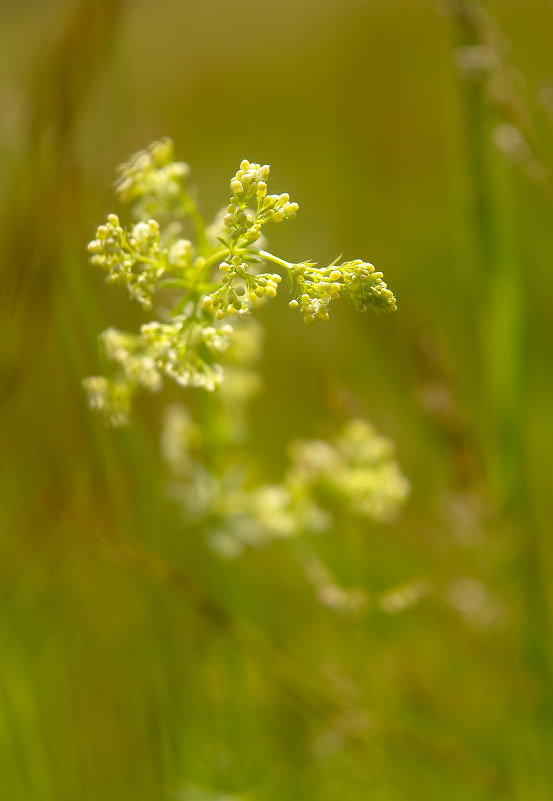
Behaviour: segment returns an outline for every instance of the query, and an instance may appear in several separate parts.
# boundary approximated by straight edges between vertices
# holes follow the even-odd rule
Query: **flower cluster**
[[[233,331],[228,325],[218,329],[211,326],[200,325],[185,318],[171,323],[152,322],[141,326],[141,333],[148,346],[148,351],[153,359],[158,370],[182,386],[200,387],[212,391],[218,387],[222,379],[223,373],[222,366],[209,360],[210,355],[222,354],[228,348]]]
[[[289,307],[299,309],[307,325],[319,320],[329,320],[328,308],[331,301],[343,294],[358,311],[365,311],[372,306],[375,310],[390,311],[397,309],[395,297],[383,280],[383,273],[375,271],[374,265],[358,260],[338,264],[334,263],[326,268],[319,268],[310,262],[304,262],[293,266],[290,271],[296,286],[296,298],[289,302]]]
[[[190,171],[189,166],[182,162],[174,162],[174,144],[168,137],[150,144],[148,148],[139,151],[119,167],[119,176],[115,184],[115,191],[121,203],[132,206],[134,216],[141,220],[160,215],[164,216],[170,213],[181,214],[186,206],[186,196],[184,182]]]
[[[247,547],[258,547],[274,540],[330,530],[337,516],[349,515],[387,523],[397,514],[409,491],[409,485],[395,460],[392,443],[378,434],[370,424],[361,420],[350,421],[333,441],[313,440],[295,442],[291,448],[292,462],[281,483],[254,487],[244,487],[244,477],[231,470],[218,481],[207,471],[187,468],[193,432],[184,408],[180,414],[174,408],[171,416],[167,417],[162,439],[167,462],[180,482],[172,485],[173,497],[179,501],[186,517],[190,516],[191,503],[197,518],[199,505],[191,502],[193,497],[204,498],[201,515],[209,526],[209,538],[213,547],[225,557],[237,556]]]
[[[327,319],[330,301],[344,295],[358,311],[370,308],[392,311],[396,308],[395,298],[373,265],[358,260],[318,268],[311,260],[292,264],[259,247],[263,225],[294,218],[299,204],[290,201],[289,194],[268,194],[269,166],[243,160],[230,185],[232,194],[227,208],[207,227],[183,184],[189,172],[186,164],[174,161],[173,143],[165,138],[140,151],[120,167],[115,189],[120,200],[130,205],[137,221],[126,229],[115,214],[110,214],[88,247],[91,262],[105,270],[109,282],[126,285],[130,295],[149,311],[158,290],[180,291],[169,322],[166,315],[143,325],[139,335],[121,335],[115,348],[112,328],[104,337],[106,352],[118,366],[117,385],[126,386],[125,399],[139,386],[157,391],[165,374],[181,385],[215,389],[222,383],[223,367],[213,356],[224,351],[229,334],[216,323],[228,316],[245,317],[267,298],[274,298],[283,279],[296,290],[290,305],[299,309],[306,323]],[[195,242],[182,238],[181,216],[189,215],[195,234]],[[104,411],[117,402],[93,400],[91,405]],[[276,266],[277,272],[262,271],[266,262]],[[120,419],[110,412],[107,416],[112,421]],[[118,391],[109,395],[115,399],[122,394]]]
[[[383,280],[383,273],[376,271],[373,265],[359,260],[355,260],[338,266],[342,276],[343,287],[342,292],[350,301],[356,311],[366,311],[371,308],[377,311],[395,311],[397,307],[395,296]]]
[[[114,328],[109,328],[99,337],[104,349],[106,357],[117,365],[120,371],[120,383],[126,382],[129,386],[138,385],[155,392],[160,390],[162,385],[162,378],[155,360],[152,355],[145,346],[144,340],[140,336],[121,331]]]
[[[160,279],[167,269],[167,251],[160,247],[160,230],[158,222],[152,219],[147,222],[140,222],[132,226],[126,235],[116,214],[110,214],[105,224],[99,226],[96,233],[96,238],[89,243],[88,248],[91,263],[108,271],[108,282],[126,285],[131,296],[147,309],[151,308],[153,295]]]
[[[240,168],[230,182],[230,186],[232,194],[224,216],[224,222],[230,235],[231,242],[237,244],[249,244],[258,240],[261,235],[261,227],[268,222],[278,222],[295,217],[299,207],[297,203],[291,202],[288,194],[267,194],[267,181],[270,170],[269,165],[252,164],[247,160],[242,160]],[[250,208],[254,204],[255,212]]]
[[[125,228],[112,213],[88,246],[91,262],[107,272],[107,281],[126,285],[131,296],[149,311],[159,291],[176,293],[172,310],[158,311],[134,333],[109,328],[99,337],[105,355],[114,368],[111,377],[93,376],[84,380],[90,406],[102,413],[111,426],[123,425],[129,422],[132,397],[137,390],[159,391],[166,377],[182,387],[201,388],[216,393],[209,406],[208,431],[195,425],[184,406],[171,406],[166,410],[161,447],[171,475],[169,494],[178,502],[188,523],[202,525],[214,549],[228,557],[275,540],[330,530],[345,514],[383,522],[393,518],[408,493],[408,485],[396,462],[391,444],[365,422],[352,421],[332,441],[298,441],[291,448],[291,462],[279,483],[253,485],[248,470],[238,466],[236,452],[248,438],[247,406],[261,384],[254,366],[259,357],[261,333],[251,312],[266,299],[274,298],[284,283],[295,293],[289,305],[299,310],[306,323],[328,319],[330,302],[344,296],[358,310],[394,310],[397,302],[375,266],[359,259],[319,267],[313,261],[289,262],[262,248],[263,225],[294,218],[299,208],[286,193],[268,194],[269,166],[243,161],[230,183],[230,203],[207,227],[185,187],[188,166],[173,161],[173,144],[166,138],[137,153],[120,168],[115,190],[120,200],[132,207],[135,223]],[[359,607],[359,597],[340,588],[320,567],[310,577],[324,603],[333,608],[351,611]],[[194,233],[193,241],[183,238],[182,215],[189,215]],[[241,318],[236,330],[222,322],[228,317]]]
[[[228,324],[220,328],[194,323],[186,319],[178,319],[170,323],[153,322],[142,325],[139,336],[109,327],[100,337],[106,357],[117,365],[117,373],[112,381],[98,375],[85,380],[84,386],[87,391],[90,407],[102,413],[111,426],[126,425],[128,421],[132,396],[139,387],[155,393],[161,389],[164,375],[182,386],[200,387],[212,392],[220,385],[223,374],[222,366],[214,360],[224,353],[232,340],[233,330]]]
[[[274,540],[287,539],[305,534],[322,532],[328,529],[331,520],[328,514],[307,498],[294,498],[288,488],[282,484],[262,485],[251,489],[237,488],[232,485],[227,487],[224,482],[219,484],[217,493],[213,496],[214,506],[209,515],[215,522],[208,535],[209,541],[213,549],[226,558],[232,558],[241,555],[246,548],[260,548]]]
[[[221,285],[215,290],[203,298],[203,307],[214,310],[215,319],[221,319],[227,315],[246,314],[266,297],[271,298],[276,296],[278,287],[282,279],[279,273],[272,274],[268,273],[258,274],[248,271],[248,263],[239,255],[234,255],[230,260],[221,262],[218,268],[223,274]]]
[[[260,547],[275,539],[283,539],[328,529],[331,522],[329,514],[314,503],[307,495],[295,494],[286,484],[261,485],[253,487],[246,486],[244,474],[231,467],[222,475],[217,478],[203,466],[193,454],[202,433],[192,424],[186,408],[172,404],[165,417],[161,440],[163,456],[172,475],[170,495],[180,507],[187,522],[202,520],[208,526],[208,538],[213,548],[224,557],[236,557],[249,547]]]
[[[371,425],[361,420],[353,420],[347,424],[339,437],[332,443],[323,440],[299,441],[292,446],[292,467],[287,476],[286,482],[293,492],[313,495],[321,503],[344,509],[350,514],[384,522],[393,519],[409,493],[409,484],[401,472],[394,456],[394,448],[390,440],[377,434]]]

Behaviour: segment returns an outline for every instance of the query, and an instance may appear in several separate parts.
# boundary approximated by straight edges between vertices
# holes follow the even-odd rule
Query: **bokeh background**
[[[550,0],[501,0],[484,7],[468,0],[312,0],[179,2],[175,0],[4,0],[0,13],[2,207],[1,318],[0,798],[12,801],[217,801],[335,801],[550,800],[553,796],[551,453],[553,442],[552,300],[553,10]],[[271,163],[273,187],[301,203],[297,221],[274,230],[273,249],[290,260],[359,257],[375,262],[398,296],[398,313],[379,317],[338,309],[328,324],[308,328],[277,299],[260,313],[265,327],[264,390],[252,408],[255,454],[263,480],[280,475],[289,439],[323,435],[348,414],[363,415],[396,441],[399,461],[413,488],[400,520],[309,540],[340,586],[361,588],[368,602],[357,615],[337,614],[319,602],[290,542],[250,551],[236,561],[223,561],[186,528],[164,494],[159,447],[160,401],[142,401],[130,430],[110,431],[86,407],[80,379],[98,371],[97,335],[109,325],[133,327],[143,318],[87,264],[85,245],[113,204],[114,166],[163,134],[174,138],[179,156],[191,165],[205,215],[214,214],[227,199],[228,181],[242,158]]]

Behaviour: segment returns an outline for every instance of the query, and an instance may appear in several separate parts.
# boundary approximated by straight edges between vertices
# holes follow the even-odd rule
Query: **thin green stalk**
[[[200,265],[194,282],[187,291],[171,312],[171,316],[175,317],[182,313],[187,303],[191,300],[193,300],[200,282],[209,274],[209,271],[229,253],[228,247],[213,254]]]
[[[472,179],[473,207],[473,227],[477,238],[482,286],[479,294],[485,297],[480,321],[484,351],[484,404],[489,415],[488,462],[491,488],[506,521],[506,511],[519,524],[525,545],[517,566],[521,576],[521,610],[527,620],[521,639],[521,667],[533,676],[542,694],[547,695],[553,673],[553,660],[550,645],[550,622],[540,563],[540,547],[532,510],[527,494],[522,454],[523,422],[525,418],[525,380],[524,348],[527,327],[521,255],[517,235],[517,212],[513,168],[491,143],[494,126],[505,121],[501,107],[496,105],[484,71],[479,80],[467,82],[462,96],[467,132],[467,167]],[[551,768],[551,704],[544,699],[540,708],[533,704],[531,718],[525,708],[521,719],[526,721],[514,747],[521,756],[521,776],[526,773],[524,793],[531,773],[532,798],[549,799],[546,786],[553,783]],[[459,42],[463,46],[487,46],[500,40],[492,22],[480,4],[466,0],[456,2]],[[498,45],[494,56],[497,63],[509,74]],[[528,702],[524,692],[518,703],[525,707]]]
[[[203,255],[209,251],[209,243],[206,234],[206,224],[193,198],[186,192],[183,197],[183,206],[186,213],[193,225],[197,246],[199,253]]]
[[[472,208],[471,226],[476,238],[477,254],[482,281],[479,294],[488,300],[480,305],[481,310],[480,327],[483,347],[484,391],[484,406],[489,416],[488,461],[491,489],[501,507],[520,507],[522,489],[524,484],[521,461],[520,423],[523,417],[523,345],[525,327],[521,263],[516,234],[517,218],[512,169],[492,144],[493,128],[502,121],[489,98],[486,84],[487,76],[485,71],[481,77],[463,83],[462,102],[465,121],[467,152],[467,172],[471,180]],[[487,22],[484,10],[475,3],[457,2],[457,45],[463,48],[486,45],[484,28]]]
[[[260,257],[266,260],[274,263],[279,266],[283,268],[288,272],[295,266],[293,264],[273,255],[273,254],[263,250],[260,250],[259,253]]]

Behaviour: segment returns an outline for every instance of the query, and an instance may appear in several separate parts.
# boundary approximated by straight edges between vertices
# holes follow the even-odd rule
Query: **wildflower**
[[[182,213],[184,204],[184,182],[191,170],[186,163],[174,161],[174,149],[172,141],[167,137],[151,144],[147,149],[138,151],[128,161],[119,167],[119,176],[115,184],[115,192],[121,203],[131,206],[134,216],[139,219],[170,213]]]
[[[106,223],[98,227],[95,239],[89,243],[88,248],[91,263],[101,267],[109,273],[107,279],[109,283],[119,283],[127,286],[130,296],[135,299],[146,309],[151,309],[153,295],[160,279],[167,269],[167,250],[160,247],[160,230],[158,222],[152,219],[147,222],[140,222],[132,226],[126,235],[116,214],[110,214]]]
[[[231,195],[227,207],[207,229],[184,183],[190,170],[186,164],[174,161],[174,146],[167,137],[134,154],[120,169],[115,188],[120,201],[130,206],[136,222],[125,229],[116,214],[110,214],[88,247],[91,262],[106,271],[108,282],[126,286],[130,296],[150,311],[159,288],[178,290],[182,293],[169,318],[155,319],[142,325],[139,335],[108,329],[102,337],[105,351],[118,370],[112,384],[95,384],[96,395],[88,395],[94,408],[112,408],[116,393],[124,395],[126,405],[138,387],[158,391],[165,376],[184,386],[200,387],[212,391],[219,387],[223,378],[222,358],[234,334],[230,327],[218,324],[227,318],[244,318],[268,299],[276,298],[285,277],[285,284],[296,291],[288,306],[299,311],[307,324],[328,320],[331,302],[343,296],[357,309],[395,310],[396,299],[372,264],[357,260],[321,267],[310,261],[290,263],[261,248],[262,230],[267,223],[294,219],[299,207],[287,193],[268,193],[269,166],[244,159],[230,182]],[[190,214],[196,236],[195,241],[183,238],[180,217]],[[126,413],[112,414],[113,420],[123,420]],[[265,271],[267,262],[279,272]]]

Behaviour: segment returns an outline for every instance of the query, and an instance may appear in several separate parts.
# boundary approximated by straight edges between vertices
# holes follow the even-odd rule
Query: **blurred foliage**
[[[2,5],[2,158],[1,361],[0,756],[1,796],[12,801],[93,801],[332,799],[488,801],[492,799],[547,800],[553,795],[552,579],[550,444],[553,440],[551,166],[553,162],[551,43],[553,12],[547,0],[491,2],[412,0],[179,3],[175,0],[27,0]],[[165,495],[167,474],[159,451],[162,400],[143,398],[131,430],[109,431],[87,409],[80,379],[97,370],[97,334],[109,325],[137,327],[144,317],[87,265],[85,246],[110,208],[114,166],[148,142],[168,133],[195,172],[208,218],[216,212],[228,177],[244,155],[268,163],[301,208],[296,224],[272,235],[284,257],[365,258],[384,271],[399,298],[397,314],[374,318],[339,309],[324,328],[308,328],[274,301],[260,313],[266,330],[261,393],[253,405],[252,449],[261,481],[271,482],[283,472],[288,441],[323,436],[362,415],[393,440],[413,492],[401,519],[251,549],[230,562],[216,556]],[[188,399],[176,387],[169,400]]]

